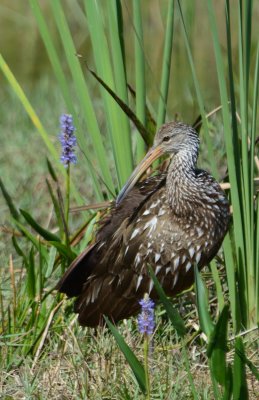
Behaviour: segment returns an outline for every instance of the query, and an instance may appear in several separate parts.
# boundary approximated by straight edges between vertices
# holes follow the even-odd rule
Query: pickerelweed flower
[[[138,317],[138,325],[140,333],[145,333],[150,336],[153,332],[155,327],[154,310],[155,303],[149,298],[148,294],[145,294],[144,297],[139,303],[141,306],[141,312]]]
[[[75,154],[74,153],[74,148],[77,144],[77,142],[76,138],[74,134],[75,128],[73,124],[73,119],[72,115],[67,114],[63,114],[62,116],[61,114],[60,120],[61,132],[59,136],[60,142],[62,146],[62,152],[60,160],[65,165],[63,166],[68,167],[70,163],[76,164],[75,163],[77,162],[77,158]]]

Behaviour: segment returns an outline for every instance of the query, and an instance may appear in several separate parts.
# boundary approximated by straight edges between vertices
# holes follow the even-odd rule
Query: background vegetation
[[[176,118],[192,124],[200,113],[202,117],[200,164],[210,170],[220,180],[224,179],[231,187],[229,194],[233,207],[233,225],[217,264],[213,262],[204,276],[210,289],[210,308],[212,319],[216,321],[225,303],[230,303],[231,317],[229,323],[228,348],[217,364],[227,369],[237,358],[235,335],[240,335],[244,340],[247,356],[254,366],[258,364],[258,297],[259,227],[258,196],[254,182],[258,175],[258,68],[259,6],[250,1],[220,2],[204,1],[110,1],[32,1],[26,2],[2,1],[0,6],[1,94],[0,120],[1,128],[1,174],[5,197],[0,198],[1,240],[0,334],[2,371],[0,383],[3,398],[116,398],[137,398],[141,396],[137,383],[107,328],[96,332],[78,327],[70,302],[50,292],[73,255],[64,240],[64,228],[53,199],[59,187],[65,196],[65,174],[59,161],[58,131],[60,113],[73,113],[80,147],[78,165],[71,169],[71,205],[91,203],[112,197],[126,180],[133,166],[145,152],[146,146],[135,126],[86,67],[94,70],[133,111],[145,127],[144,136],[148,143],[156,128],[146,111],[146,105],[157,124]],[[187,364],[182,352],[183,344],[161,308],[157,314],[157,330],[154,336],[151,364],[152,391],[154,398],[220,398],[227,395],[228,377],[232,376],[243,383],[246,370],[250,398],[258,397],[258,384],[252,370],[243,359],[238,369],[238,360],[222,382],[212,370],[213,388],[209,376],[209,364],[205,355],[205,339],[211,336],[206,330],[201,335],[192,292],[174,300],[186,322],[189,355]],[[79,253],[93,237],[94,223],[101,217],[99,212],[71,214],[69,224],[71,236],[84,226],[88,226],[83,236],[74,237],[72,252]],[[119,325],[126,341],[141,360],[141,340],[133,319]],[[246,398],[246,388],[234,389],[234,398]],[[50,158],[59,182],[47,166],[46,157]],[[127,82],[136,90],[136,98],[128,91]],[[207,119],[206,114],[220,106],[220,110]],[[190,379],[189,367],[194,381],[194,390]],[[26,214],[18,209],[25,209],[35,220]],[[46,188],[46,177],[49,183],[50,194]],[[34,221],[46,230],[41,232]],[[14,209],[6,190],[13,200]]]

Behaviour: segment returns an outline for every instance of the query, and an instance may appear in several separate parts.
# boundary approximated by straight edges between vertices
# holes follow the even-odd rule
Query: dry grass
[[[29,356],[23,359],[20,367],[13,366],[7,371],[3,371],[4,361],[2,357],[2,371],[0,379],[0,399],[48,399],[53,398],[60,399],[139,399],[144,398],[139,391],[134,377],[122,354],[117,347],[113,337],[106,328],[90,329],[84,329],[78,326],[76,318],[67,317],[66,303],[64,303],[55,317],[55,325],[49,327],[44,345],[39,357]],[[151,380],[153,399],[175,399],[180,400],[193,399],[180,344],[173,329],[164,316],[159,316],[157,320],[158,324],[153,339],[150,357]],[[189,311],[185,311],[189,316],[188,321],[189,337],[194,337],[188,345],[190,366],[196,389],[200,399],[213,399],[204,341],[195,332],[194,326],[196,321],[195,311],[189,309],[192,305],[188,304]],[[125,339],[141,361],[142,359],[142,338],[137,331],[134,319],[120,323],[119,328]],[[259,365],[255,341],[252,334],[246,338],[247,353],[253,363]],[[259,394],[259,382],[248,372],[248,378],[250,399],[257,399]],[[6,349],[2,346],[1,356]],[[233,354],[229,353],[229,362]],[[17,360],[13,359],[14,365]],[[159,308],[157,314],[160,314]]]

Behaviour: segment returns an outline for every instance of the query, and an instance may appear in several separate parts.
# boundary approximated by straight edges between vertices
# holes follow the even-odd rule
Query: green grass
[[[21,397],[46,399],[54,396],[59,398],[120,399],[126,398],[125,393],[129,393],[130,398],[142,398],[138,390],[132,373],[124,360],[111,335],[107,332],[99,331],[95,333],[84,331],[80,328],[74,322],[68,325],[66,321],[66,325],[59,327],[59,334],[52,328],[49,332],[47,341],[40,359],[33,364],[34,360],[29,357],[20,368],[1,374],[0,388],[3,397],[9,395],[14,399]],[[186,399],[191,398],[191,392],[188,386],[188,379],[174,333],[170,332],[170,328],[164,324],[163,329],[164,333],[154,337],[154,352],[151,357],[150,365],[152,370],[151,377],[152,391],[158,394],[153,398],[175,398]],[[197,390],[201,397],[205,399],[205,392],[211,399],[211,389],[208,380],[208,371],[204,363],[204,355],[197,352],[193,356],[191,371],[199,385]],[[139,335],[132,329],[131,324],[126,324],[120,328],[129,343],[141,360],[142,345]]]
[[[209,343],[210,355],[214,353],[208,363],[204,335],[197,331],[206,324],[199,322],[193,300],[193,291],[174,301],[186,321],[188,357],[195,388],[192,388],[186,360],[176,333],[159,307],[157,313],[158,328],[154,336],[154,349],[151,358],[151,391],[154,398],[214,399],[221,390],[217,382],[227,381],[218,369],[220,365],[234,364],[233,376],[238,382],[245,370],[234,353],[234,335],[241,334],[245,343],[246,356],[258,367],[258,195],[254,187],[254,178],[259,174],[253,157],[258,156],[258,145],[254,144],[258,135],[258,115],[259,49],[256,28],[251,31],[258,6],[244,0],[243,8],[231,7],[228,1],[220,11],[224,18],[217,19],[215,4],[211,0],[204,1],[204,8],[194,7],[193,4],[174,1],[160,3],[152,10],[136,1],[132,3],[132,8],[114,1],[103,5],[100,2],[78,2],[71,15],[69,3],[64,7],[61,1],[49,2],[47,9],[41,9],[37,0],[29,1],[53,71],[36,84],[21,85],[5,63],[6,51],[0,59],[1,70],[11,86],[5,86],[0,95],[1,177],[17,209],[24,209],[45,229],[45,240],[29,227],[30,218],[24,212],[10,219],[9,210],[2,197],[0,197],[1,239],[0,246],[3,254],[0,267],[0,376],[1,397],[14,399],[21,397],[40,399],[60,397],[60,398],[140,398],[138,386],[132,373],[109,331],[95,331],[78,327],[70,302],[51,291],[72,257],[70,246],[64,239],[64,227],[47,189],[46,178],[49,180],[54,199],[59,188],[65,198],[65,174],[59,162],[59,146],[57,141],[59,115],[65,111],[73,113],[80,149],[78,166],[71,168],[71,205],[112,198],[146,149],[140,135],[104,87],[98,84],[84,66],[86,62],[126,104],[129,105],[152,136],[155,125],[151,125],[147,105],[158,125],[180,113],[180,119],[192,123],[200,112],[203,124],[201,132],[201,167],[211,170],[218,179],[226,175],[231,185],[229,196],[233,207],[233,223],[219,259],[203,275],[209,288],[210,314],[207,311],[205,301],[199,300],[199,313],[205,304],[205,318],[218,320],[219,311],[223,310],[223,316],[217,323],[212,343]],[[72,213],[69,219],[69,229],[72,235],[85,224],[87,228],[81,241],[71,249],[74,253],[79,253],[92,238],[100,213]],[[135,319],[120,323],[119,330],[136,355],[142,361],[142,341],[136,330]],[[80,35],[88,38],[81,58],[77,56],[78,37],[72,28],[73,17],[80,22]],[[258,398],[258,383],[246,366],[250,398]],[[48,156],[59,178],[59,185],[49,174],[45,158]],[[226,322],[225,302],[230,302],[231,323]],[[136,89],[136,100],[128,93],[127,81]],[[208,120],[206,113],[220,105],[223,107]],[[59,236],[59,240],[48,239],[48,231]],[[202,68],[206,54],[211,68]],[[206,35],[194,33],[207,25]],[[227,339],[229,350],[219,346],[225,346],[225,332],[229,331]],[[148,18],[153,21],[152,30],[148,30]],[[55,25],[56,35],[49,25]],[[212,390],[209,369],[212,371]],[[242,347],[238,338],[236,345]]]

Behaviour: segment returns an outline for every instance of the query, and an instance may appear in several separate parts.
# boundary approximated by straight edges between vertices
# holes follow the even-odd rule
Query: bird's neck
[[[196,175],[195,172],[198,154],[195,152],[186,150],[182,150],[175,155],[172,159],[168,170],[167,179],[167,192],[169,203],[174,213],[179,216],[187,216],[193,209],[193,203],[195,199],[197,202],[197,196],[199,195],[199,191],[197,187]]]

